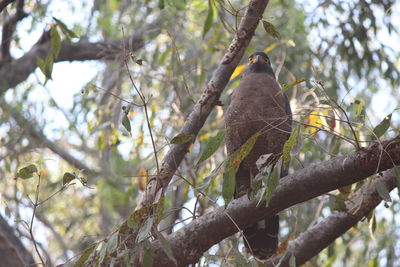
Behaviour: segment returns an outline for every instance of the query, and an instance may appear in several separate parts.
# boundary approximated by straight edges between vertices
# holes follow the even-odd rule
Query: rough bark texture
[[[376,144],[345,156],[339,156],[325,162],[311,165],[281,179],[277,188],[267,207],[263,205],[256,206],[258,199],[250,201],[246,195],[231,202],[225,210],[221,207],[193,221],[176,232],[167,237],[176,258],[180,266],[197,262],[204,252],[214,245],[238,231],[237,226],[243,229],[266,217],[269,217],[287,208],[338,188],[349,185],[364,179],[375,173],[392,168],[393,164],[400,165],[400,135],[392,140]],[[156,248],[155,266],[174,266],[156,242]],[[343,226],[337,232],[341,232],[343,228],[348,226]]]
[[[8,224],[4,218],[0,216],[0,261],[0,266],[9,267],[21,267],[30,266],[35,267],[36,265],[34,260],[32,256],[26,249],[23,245],[19,238],[15,236],[14,231]]]
[[[286,252],[282,255],[276,256],[268,260],[266,266],[271,267],[275,266],[280,262],[281,262],[279,266],[283,267],[290,266],[289,261],[293,254],[297,266],[300,266],[313,257],[356,224],[367,215],[381,203],[382,199],[376,189],[375,185],[376,181],[375,182],[366,184],[358,192],[363,193],[363,201],[355,206],[357,195],[350,201],[351,205],[348,206],[346,211],[340,212],[335,212],[302,234],[297,238],[289,243],[289,246]],[[391,169],[385,172],[384,177],[378,180],[383,181],[390,192],[396,185],[396,175],[394,169]]]
[[[74,43],[63,42],[60,53],[55,62],[68,61],[80,61],[106,59],[114,59],[119,57],[123,60],[124,55],[123,50],[135,51],[144,45],[143,33],[151,27],[150,25],[149,27],[145,27],[124,40],[108,42],[91,42],[84,40]],[[5,93],[6,90],[13,87],[26,80],[31,73],[37,68],[37,57],[45,58],[50,49],[50,43],[49,34],[45,33],[35,45],[28,52],[18,59],[7,62],[0,62],[0,75],[1,79],[0,86],[0,96]]]

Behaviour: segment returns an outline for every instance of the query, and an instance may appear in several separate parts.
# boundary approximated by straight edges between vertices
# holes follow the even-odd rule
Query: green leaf
[[[382,136],[387,131],[390,126],[391,121],[392,113],[388,115],[373,129],[373,132],[376,136],[378,138]]]
[[[379,195],[383,200],[387,202],[391,202],[392,200],[390,196],[390,194],[386,186],[382,181],[378,180],[375,183],[375,187]]]
[[[38,172],[36,165],[32,164],[31,164],[27,166],[22,168],[18,171],[17,176],[18,177],[22,179],[27,179],[33,177],[33,174]]]
[[[289,266],[292,267],[296,267],[297,266],[296,263],[296,259],[294,254],[292,254],[289,260]]]
[[[360,100],[355,100],[355,104],[357,104],[356,116],[360,116],[362,113],[364,106],[364,101]]]
[[[268,22],[269,21],[262,20],[263,26],[266,32],[270,35],[275,38],[280,38],[280,33],[275,29],[274,25]]]
[[[207,33],[210,29],[211,28],[214,17],[214,9],[211,0],[208,1],[208,6],[209,6],[207,15],[203,28],[203,35],[202,33],[203,39]]]
[[[39,57],[37,57],[36,60],[37,60],[37,64],[42,73],[45,74],[45,63],[43,59]]]
[[[242,161],[249,153],[252,149],[261,133],[257,132],[246,141],[231,157],[228,161],[228,166],[229,170],[231,168],[235,169],[235,173],[239,166]]]
[[[373,239],[375,238],[374,235],[376,228],[376,217],[374,212],[372,212],[372,215],[370,219],[369,220],[369,230],[370,234]]]
[[[147,239],[144,245],[143,265],[145,267],[151,267],[153,266],[154,258],[154,252],[152,247],[149,241]]]
[[[65,172],[63,176],[63,185],[65,185],[72,181],[73,180],[78,178],[76,174],[74,173],[69,172]]]
[[[400,166],[396,166],[394,167],[396,176],[396,181],[398,193],[399,197],[400,195]]]
[[[59,34],[56,28],[57,27],[52,27],[50,31],[51,43],[51,50],[53,54],[54,58],[57,58],[61,49],[61,39]]]
[[[154,217],[149,217],[145,222],[141,228],[138,233],[137,240],[137,242],[140,242],[146,239],[153,225],[154,221]]]
[[[226,170],[223,175],[222,195],[225,203],[225,206],[233,199],[233,195],[235,190],[235,184],[236,184],[235,180],[236,172],[233,168]]]
[[[293,148],[296,144],[300,130],[300,126],[298,124],[292,133],[289,138],[285,143],[283,149],[283,154],[282,156],[284,165],[286,166],[289,164],[291,157],[290,153]]]
[[[264,197],[265,202],[266,201],[265,205],[267,206],[269,201],[272,197],[279,183],[280,175],[281,164],[281,160],[280,160],[269,174],[268,179],[267,177],[266,189]]]
[[[127,131],[128,131],[131,136],[132,136],[131,130],[131,126],[130,121],[126,114],[125,113],[122,119],[122,124]]]
[[[158,5],[158,6],[161,10],[165,8],[165,1],[163,0],[159,0]]]
[[[173,252],[169,243],[161,233],[157,231],[155,231],[155,232],[163,250],[170,260],[174,262],[175,265],[178,265],[177,261],[174,256],[173,253]]]
[[[107,251],[110,255],[114,253],[117,249],[118,245],[118,231],[114,232],[108,240],[107,243]]]
[[[170,142],[172,144],[182,144],[186,143],[190,141],[194,138],[194,135],[192,134],[188,134],[188,135],[184,133],[179,133],[178,135],[173,138]]]
[[[94,244],[92,245],[86,249],[85,250],[78,260],[76,261],[75,266],[78,267],[83,267],[86,261],[94,250],[96,248],[97,244]]]
[[[57,24],[60,28],[61,30],[67,38],[78,38],[77,34],[72,31],[69,29],[68,28],[63,22],[54,17],[53,18]]]
[[[249,153],[252,149],[256,142],[261,132],[258,132],[252,136],[234,153],[231,156],[228,160],[225,166],[224,174],[223,175],[223,179],[222,194],[226,205],[232,200],[235,188],[235,179],[236,173],[240,165],[243,160]]]
[[[215,153],[215,152],[219,147],[223,139],[224,139],[225,133],[224,131],[220,131],[216,136],[211,137],[208,141],[204,150],[201,156],[196,165],[197,166],[202,162],[209,158],[209,157]]]
[[[307,80],[304,77],[303,79],[297,80],[283,86],[283,87],[280,91],[275,94],[276,95],[278,95],[286,91],[291,87],[301,83]]]

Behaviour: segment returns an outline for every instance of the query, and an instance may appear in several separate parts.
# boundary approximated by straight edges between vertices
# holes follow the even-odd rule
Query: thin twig
[[[158,174],[160,173],[158,158],[157,151],[154,139],[152,132],[149,115],[148,113],[147,104],[146,98],[142,91],[137,87],[133,79],[130,71],[128,65],[128,57],[125,57],[124,61],[129,78],[135,90],[139,96],[143,104],[144,109],[145,113],[146,121],[149,132],[150,137],[151,139],[153,150],[155,156],[155,160]],[[124,32],[122,28],[122,30],[124,36]],[[123,48],[126,49],[126,47]]]
[[[41,175],[39,171],[38,176],[38,183],[36,188],[35,197],[35,201],[33,204],[33,210],[31,220],[29,226],[29,233],[34,246],[34,248],[39,257],[41,262],[43,266],[46,266],[44,261],[39,251],[36,240],[35,239],[33,233],[33,227],[36,210],[39,205],[39,195],[40,191]]]

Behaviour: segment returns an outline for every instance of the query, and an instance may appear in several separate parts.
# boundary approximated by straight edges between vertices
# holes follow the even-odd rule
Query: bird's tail
[[[276,253],[278,245],[279,223],[279,215],[275,215],[275,216],[262,220],[256,224],[252,225],[252,226],[245,229],[243,233],[245,238],[244,242],[248,251],[252,253],[256,258],[263,260],[270,257]]]

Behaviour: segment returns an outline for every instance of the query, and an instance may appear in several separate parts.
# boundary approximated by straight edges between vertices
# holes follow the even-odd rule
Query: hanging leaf
[[[86,261],[95,249],[97,247],[97,243],[90,246],[86,249],[85,250],[78,260],[75,262],[75,266],[78,267],[83,267]]]
[[[309,130],[312,134],[315,134],[320,127],[322,126],[322,122],[320,113],[318,111],[314,110],[313,110],[307,118],[307,124],[309,124],[310,125]]]
[[[236,171],[233,169],[229,169],[224,172],[223,176],[222,195],[225,203],[225,207],[233,198],[233,196],[235,189],[236,182],[235,179]]]
[[[78,179],[78,176],[74,173],[69,172],[65,172],[63,176],[63,185],[65,185],[72,181],[72,180],[77,179]]]
[[[228,161],[228,168],[234,168],[236,173],[236,171],[239,167],[239,166],[242,161],[249,153],[252,149],[261,133],[259,132],[258,132],[252,136],[241,146],[239,150],[236,151]]]
[[[196,165],[197,166],[202,162],[209,158],[209,157],[215,153],[215,152],[219,147],[224,138],[225,134],[225,131],[221,131],[215,136],[210,138],[208,141],[202,154]]]
[[[178,265],[177,261],[174,256],[173,252],[169,243],[165,238],[160,232],[156,230],[155,232],[158,240],[160,241],[161,247],[170,260],[174,262],[175,265]]]
[[[232,200],[235,188],[235,179],[236,173],[242,161],[248,154],[251,150],[255,144],[261,132],[258,132],[251,137],[233,154],[231,156],[228,160],[225,166],[225,170],[223,175],[223,179],[222,194],[226,205]]]
[[[388,115],[373,129],[373,132],[376,136],[378,138],[382,136],[382,135],[386,133],[386,132],[390,126],[391,121],[392,113]]]
[[[300,130],[300,126],[298,124],[292,133],[289,138],[285,143],[283,149],[283,154],[282,156],[284,165],[287,166],[289,163],[291,158],[291,154],[290,153],[293,148],[296,144]]]
[[[263,26],[266,32],[270,35],[275,38],[280,38],[280,33],[275,29],[274,25],[269,22],[265,20],[262,20]]]
[[[137,180],[139,190],[142,191],[146,190],[145,189],[145,186],[147,182],[148,178],[148,174],[146,169],[144,168],[140,168]]]
[[[170,142],[172,144],[182,144],[186,143],[190,141],[194,138],[194,135],[192,134],[188,134],[188,135],[184,133],[179,133],[178,135],[173,138]]]
[[[264,194],[265,205],[267,206],[269,201],[272,197],[279,183],[280,175],[280,171],[282,163],[282,162],[280,159],[273,169],[269,174],[267,179],[265,195]]]
[[[161,10],[165,8],[165,1],[163,0],[159,0],[158,5],[159,9],[161,9]]]
[[[130,121],[127,115],[125,114],[124,113],[122,120],[122,124],[127,131],[129,132],[130,136],[132,136],[131,130],[131,126]]]
[[[151,267],[153,266],[154,258],[154,253],[153,248],[148,240],[146,240],[144,244],[144,249],[143,262],[143,267]]]
[[[296,267],[297,266],[296,263],[296,259],[294,254],[292,254],[289,260],[289,266],[292,267]]]
[[[35,173],[38,173],[38,170],[36,166],[37,165],[31,164],[27,166],[20,169],[17,174],[17,178],[26,179],[33,177],[34,172]]]
[[[209,0],[208,3],[208,11],[207,15],[203,28],[203,35],[202,33],[203,39],[207,33],[210,29],[211,28],[214,17],[214,9],[212,4],[212,0]]]
[[[379,195],[383,200],[387,202],[391,202],[392,200],[390,196],[390,194],[386,186],[382,181],[378,180],[375,183],[375,187]]]
[[[276,95],[278,95],[288,90],[289,88],[301,83],[307,80],[304,77],[303,79],[297,80],[283,86],[283,87],[280,91],[275,94]]]
[[[232,80],[237,77],[242,73],[246,66],[246,64],[240,64],[242,65],[238,65],[235,69],[230,78],[230,80]]]
[[[69,29],[68,28],[63,22],[58,19],[54,17],[53,18],[57,24],[60,28],[61,30],[67,38],[69,40],[71,38],[78,38],[78,35]]]
[[[372,211],[371,216],[369,219],[369,232],[372,239],[373,240],[375,241],[376,240],[375,237],[374,232],[375,234],[376,226],[376,217],[374,211],[373,213]]]
[[[140,242],[146,239],[153,225],[154,219],[154,217],[149,217],[145,222],[141,228],[140,229],[138,233],[137,240],[137,242]]]
[[[61,49],[61,39],[59,34],[56,28],[56,27],[53,26],[50,31],[51,43],[51,51],[53,54],[54,58],[57,58]]]
[[[296,45],[294,41],[292,40],[284,40],[276,42],[275,42],[271,44],[264,49],[264,52],[268,54],[270,52],[276,48],[277,47],[281,45],[285,44],[290,47],[295,47]]]

